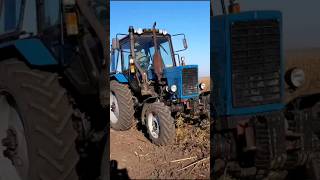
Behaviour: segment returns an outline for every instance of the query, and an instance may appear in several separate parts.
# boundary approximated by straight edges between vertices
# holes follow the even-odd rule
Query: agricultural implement
[[[175,117],[182,116],[187,118],[198,119],[208,117],[209,109],[209,93],[201,93],[206,84],[198,82],[198,65],[186,65],[185,59],[176,53],[187,49],[187,42],[184,34],[170,35],[164,30],[155,28],[155,23],[152,29],[135,29],[129,26],[129,34],[119,34],[112,41],[110,83],[111,90],[110,91],[110,124],[113,129],[118,130],[126,130],[132,127],[134,123],[134,115],[138,116],[142,124],[146,126],[149,137],[154,144],[161,145],[166,145],[172,143],[175,137]],[[174,51],[171,36],[182,36],[184,49]],[[122,35],[121,40],[117,37]]]
[[[315,179],[320,179],[318,172],[320,168],[319,147],[319,118],[319,98],[320,92],[318,74],[313,74],[305,71],[318,64],[310,61],[303,61],[285,62],[282,44],[282,14],[278,11],[256,11],[240,12],[240,5],[236,1],[231,0],[227,11],[223,0],[221,1],[223,15],[218,15],[211,18],[212,27],[211,32],[211,76],[213,80],[212,98],[214,126],[212,139],[213,155],[216,168],[214,174],[216,178],[229,174],[233,177],[247,179],[247,178],[260,179],[267,177],[271,179],[282,179],[293,174],[299,174],[309,175]]]
[[[106,54],[104,50],[107,19],[106,1],[98,0],[65,0],[61,1],[45,0],[1,0],[0,5],[0,138],[0,158],[1,164],[8,168],[5,172],[12,172],[9,177],[2,177],[7,180],[15,177],[22,180],[54,179],[58,180],[92,179],[99,177],[102,152],[104,145],[103,140],[107,123],[104,121],[109,117],[105,117],[108,100],[106,85],[108,79],[103,74],[108,73],[104,67]]]

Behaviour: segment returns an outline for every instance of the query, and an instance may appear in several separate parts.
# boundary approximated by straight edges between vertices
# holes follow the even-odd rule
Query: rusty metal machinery
[[[242,179],[266,179],[305,178],[320,179],[319,171],[320,167],[319,149],[320,145],[320,89],[319,56],[315,56],[315,50],[313,53],[300,51],[290,52],[283,52],[281,47],[282,37],[282,23],[281,12],[275,11],[268,11],[240,12],[240,6],[238,2],[230,0],[227,13],[225,2],[221,0],[222,15],[214,16],[214,2],[211,0],[211,41],[212,45],[211,52],[211,87],[213,94],[211,98],[213,123],[212,128],[212,155],[216,163],[214,166],[213,177],[217,178],[229,176]]]

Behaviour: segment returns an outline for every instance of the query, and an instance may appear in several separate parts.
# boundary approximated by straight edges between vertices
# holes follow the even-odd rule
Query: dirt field
[[[141,129],[139,125],[136,126],[127,131],[122,132],[118,131],[110,130],[110,157],[111,161],[114,160],[111,168],[114,173],[118,173],[121,168],[122,176],[123,177],[129,176],[130,179],[156,179],[209,179],[210,175],[209,171],[210,169],[210,140],[209,121],[203,121],[202,123],[190,122],[184,122],[185,120],[181,118],[178,118],[176,124],[176,140],[173,145],[163,146],[159,147],[151,143],[146,137],[144,129]]]
[[[110,132],[110,159],[117,161],[118,165],[117,169],[126,169],[130,178],[133,179],[142,179],[149,178],[153,179],[157,178],[164,179],[209,179],[209,158],[210,154],[209,143],[209,130],[202,130],[198,127],[188,126],[177,130],[177,140],[175,144],[168,146],[159,147],[154,145],[147,139],[142,131],[140,131],[135,127],[127,131],[120,132],[112,130]],[[195,162],[195,165],[189,165]]]

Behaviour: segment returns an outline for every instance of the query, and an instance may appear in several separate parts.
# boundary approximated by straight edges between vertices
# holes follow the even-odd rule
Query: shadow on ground
[[[130,179],[128,175],[128,173],[127,169],[123,168],[125,169],[118,169],[118,162],[115,160],[111,160],[110,163],[110,167],[111,171],[110,175],[110,179],[126,180]]]

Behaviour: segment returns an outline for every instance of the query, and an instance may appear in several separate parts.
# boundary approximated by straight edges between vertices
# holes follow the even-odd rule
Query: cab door
[[[22,6],[23,0],[1,0],[0,3],[0,36],[1,42],[5,42],[11,39],[17,39],[19,36],[19,28],[21,24],[21,18]]]

